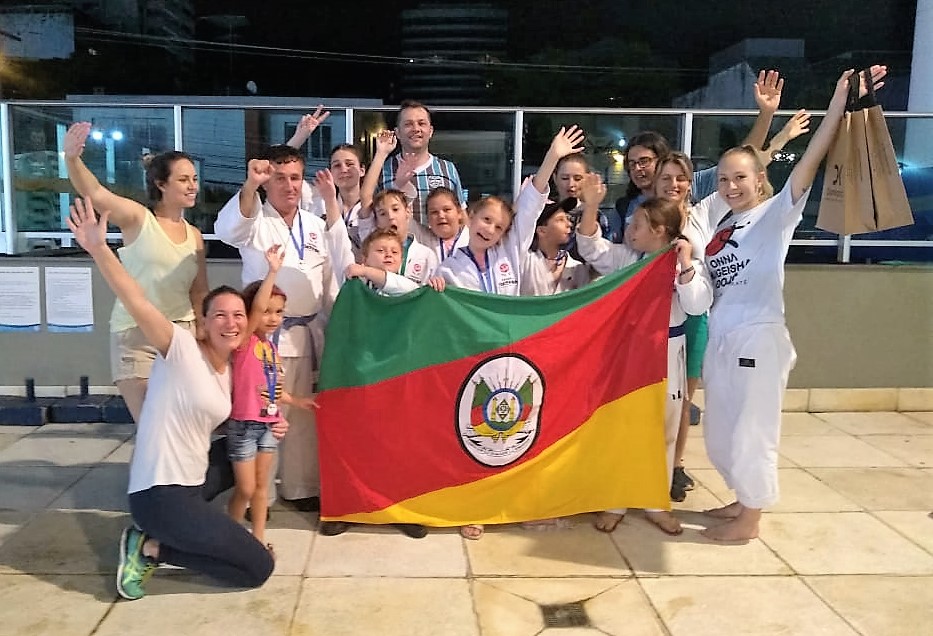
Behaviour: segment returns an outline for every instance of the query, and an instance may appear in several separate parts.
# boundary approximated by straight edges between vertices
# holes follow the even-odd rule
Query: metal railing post
[[[4,253],[10,255],[18,253],[18,236],[16,220],[13,207],[13,163],[12,140],[10,129],[9,103],[0,103],[0,175],[2,175],[2,227],[5,240]]]

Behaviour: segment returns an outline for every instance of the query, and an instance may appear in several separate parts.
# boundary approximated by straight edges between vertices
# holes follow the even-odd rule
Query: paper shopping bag
[[[900,173],[892,141],[881,107],[877,105],[866,108],[866,138],[868,157],[870,166],[874,211],[874,225],[876,230],[883,230],[912,225],[914,221],[906,191]]]
[[[871,187],[871,173],[868,155],[865,110],[857,110],[858,84],[850,81],[850,92],[846,112],[836,134],[826,160],[823,189],[816,224],[818,228],[841,235],[848,235],[874,231],[874,211]]]

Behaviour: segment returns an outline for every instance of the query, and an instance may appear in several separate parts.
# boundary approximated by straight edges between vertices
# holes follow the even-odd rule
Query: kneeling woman
[[[203,301],[204,337],[200,340],[165,317],[148,299],[106,244],[107,211],[98,220],[89,202],[75,201],[68,224],[80,245],[91,255],[109,286],[137,323],[146,339],[158,352],[138,425],[136,445],[130,467],[129,504],[136,526],[125,529],[121,537],[117,589],[122,597],[133,600],[144,596],[144,584],[159,562],[200,571],[228,585],[240,587],[260,587],[271,574],[275,563],[267,548],[221,510],[210,505],[202,497],[212,431],[228,417],[231,407],[229,357],[247,334],[247,314],[241,294],[228,286],[212,290]],[[274,434],[283,435],[288,424],[281,424]]]

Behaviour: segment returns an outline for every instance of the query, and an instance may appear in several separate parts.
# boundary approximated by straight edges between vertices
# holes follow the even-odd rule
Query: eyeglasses
[[[642,169],[647,168],[657,161],[657,157],[655,156],[650,157],[646,156],[640,158],[636,160],[630,160],[626,162],[626,165],[629,170],[633,170],[637,168]]]

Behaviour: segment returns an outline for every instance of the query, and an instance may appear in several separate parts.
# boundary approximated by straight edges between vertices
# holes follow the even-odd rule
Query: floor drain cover
[[[574,602],[570,603],[555,605],[540,605],[546,627],[553,628],[585,627],[590,625],[590,621],[581,602]]]

